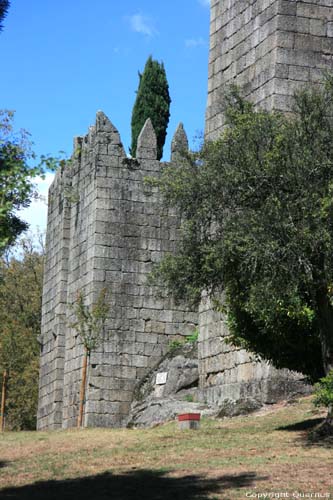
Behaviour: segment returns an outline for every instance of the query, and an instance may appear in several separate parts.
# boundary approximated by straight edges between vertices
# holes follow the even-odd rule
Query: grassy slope
[[[328,443],[309,443],[306,438],[307,430],[323,415],[312,409],[310,398],[305,398],[292,405],[283,406],[248,417],[220,420],[203,420],[200,431],[179,431],[174,422],[150,430],[125,430],[89,429],[78,431],[4,433],[0,438],[0,498],[13,500],[24,499],[42,500],[61,499],[103,500],[156,499],[163,500],[188,499],[192,500],[258,498],[257,493],[289,493],[292,499],[292,492],[329,494],[333,500],[333,447]]]

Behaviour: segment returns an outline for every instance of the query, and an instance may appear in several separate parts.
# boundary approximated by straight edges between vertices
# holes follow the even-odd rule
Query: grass
[[[155,500],[179,499],[202,500],[260,498],[260,494],[270,498],[297,498],[293,493],[298,492],[298,498],[309,498],[310,493],[333,499],[333,446],[328,442],[309,442],[307,435],[312,428],[324,414],[312,409],[311,398],[304,398],[291,405],[279,405],[251,416],[220,420],[203,419],[199,431],[179,431],[175,422],[147,430],[107,429],[89,429],[68,431],[4,433],[0,438],[0,498],[8,500],[46,500],[61,499],[130,500],[134,499]]]

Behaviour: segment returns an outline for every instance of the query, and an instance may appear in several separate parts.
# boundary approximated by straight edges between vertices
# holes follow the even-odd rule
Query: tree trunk
[[[331,405],[328,407],[328,411],[326,419],[327,423],[333,428],[333,405]]]
[[[321,332],[321,340],[322,350],[323,364],[324,369],[326,376],[333,368],[333,308],[327,295],[326,290],[318,292],[317,297],[317,302],[319,315],[319,319]]]
[[[83,361],[82,370],[82,375],[80,392],[79,411],[77,423],[78,428],[82,427],[85,403],[86,387],[87,369],[89,353],[87,349],[85,348]]]
[[[4,370],[3,374],[2,391],[1,404],[0,423],[0,428],[1,432],[3,432],[5,428],[5,413],[6,399],[7,379],[7,370]]]
[[[328,375],[329,372],[333,370],[333,308],[327,293],[326,289],[317,293],[317,300],[321,333],[321,340],[323,364],[325,375]],[[333,427],[333,407],[331,404],[328,408],[328,412],[326,420],[327,424]]]

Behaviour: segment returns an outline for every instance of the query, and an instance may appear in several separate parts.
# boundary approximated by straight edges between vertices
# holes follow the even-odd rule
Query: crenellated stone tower
[[[144,178],[157,176],[166,165],[156,160],[156,137],[150,119],[146,122],[138,139],[136,159],[127,158],[117,130],[102,112],[98,112],[95,126],[91,127],[87,136],[75,138],[71,164],[62,171],[58,171],[49,192],[49,204],[42,320],[40,385],[38,419],[38,429],[55,429],[75,426],[77,417],[83,347],[70,326],[71,307],[79,290],[84,293],[87,305],[92,304],[103,287],[108,289],[110,297],[110,310],[106,325],[106,340],[100,348],[91,354],[85,409],[85,426],[121,426],[126,422],[135,385],[166,352],[171,339],[176,335],[190,335],[197,324],[197,314],[184,306],[175,306],[170,298],[159,298],[157,291],[146,283],[148,273],[164,253],[174,251],[180,219],[172,210],[163,209],[157,188],[147,185]],[[182,151],[188,147],[186,135],[180,124],[173,139],[171,161],[178,159]]]

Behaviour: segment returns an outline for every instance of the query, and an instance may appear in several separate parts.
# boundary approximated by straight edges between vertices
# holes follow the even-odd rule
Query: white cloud
[[[198,0],[199,4],[205,7],[210,7],[210,0]]]
[[[142,34],[146,36],[151,37],[157,34],[157,32],[151,19],[148,17],[141,14],[135,14],[129,17],[129,19],[130,25],[132,30],[135,32]]]
[[[185,42],[185,46],[188,48],[196,48],[202,46],[206,46],[206,41],[201,37],[200,37],[196,39],[186,39]]]
[[[47,216],[47,204],[48,190],[54,178],[54,173],[47,173],[45,179],[39,178],[33,180],[34,184],[36,184],[39,195],[38,199],[32,201],[30,206],[18,212],[18,216],[24,220],[28,223],[32,232],[35,233],[38,227],[42,231],[46,230]]]

